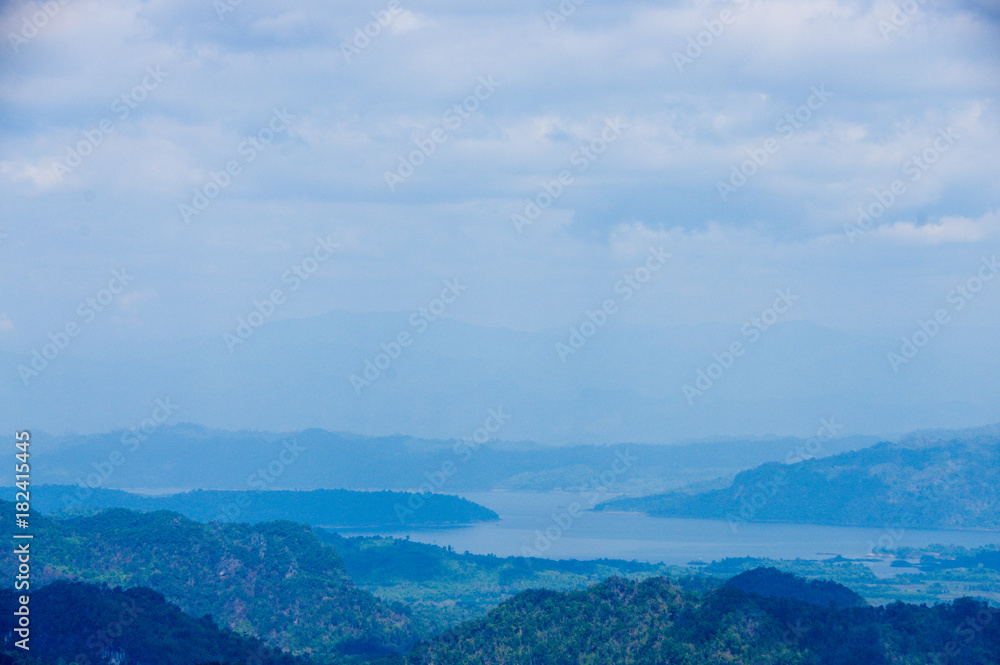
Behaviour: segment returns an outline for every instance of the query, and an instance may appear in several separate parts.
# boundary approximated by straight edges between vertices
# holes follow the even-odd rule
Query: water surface
[[[825,559],[837,555],[851,559],[869,559],[873,545],[924,547],[935,544],[975,547],[1000,542],[1000,533],[973,531],[865,528],[775,523],[745,523],[734,525],[722,520],[655,518],[638,514],[594,512],[588,510],[600,499],[591,493],[487,491],[457,494],[498,512],[500,521],[453,528],[348,531],[339,530],[346,535],[371,534],[392,536],[452,548],[456,551],[504,556],[534,556],[556,559],[585,559],[608,558],[680,565],[695,560],[709,561],[732,557],[753,557],[779,559]],[[869,563],[880,577],[907,569],[890,569],[888,561]]]

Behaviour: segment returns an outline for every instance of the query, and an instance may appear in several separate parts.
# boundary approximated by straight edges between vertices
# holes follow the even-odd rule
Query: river
[[[779,559],[823,559],[838,555],[851,559],[869,558],[873,544],[918,547],[940,544],[974,547],[1000,542],[1000,533],[973,531],[868,528],[774,523],[744,523],[736,525],[720,520],[656,518],[638,514],[594,512],[587,510],[595,503],[593,494],[491,491],[455,493],[498,512],[500,521],[459,527],[386,531],[340,531],[345,535],[386,535],[451,548],[457,551],[502,556],[523,555],[557,559],[586,559],[607,558],[682,565],[695,560],[710,561],[730,557],[753,557]],[[887,561],[869,563],[876,575],[885,576],[907,569],[890,568]],[[569,514],[573,503],[583,509]]]

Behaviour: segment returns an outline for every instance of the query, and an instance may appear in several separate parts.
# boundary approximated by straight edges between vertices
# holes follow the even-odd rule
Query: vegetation
[[[33,583],[70,579],[125,587],[148,586],[192,616],[209,615],[225,627],[289,652],[314,656],[317,661],[338,662],[354,655],[367,657],[403,650],[416,639],[406,607],[386,605],[353,584],[333,548],[323,547],[308,526],[289,522],[272,522],[253,526],[245,524],[199,524],[173,512],[138,513],[119,508],[93,516],[56,521],[34,514],[31,522],[37,549]],[[4,579],[13,580],[17,561],[10,547],[0,558]],[[0,510],[9,515],[12,504],[1,504]]]
[[[245,491],[199,490],[162,496],[147,496],[119,490],[82,488],[76,486],[42,485],[32,489],[33,506],[45,514],[92,514],[108,508],[124,508],[143,511],[169,510],[198,521],[236,521],[252,523],[285,520],[342,528],[376,528],[410,526],[441,526],[500,519],[494,511],[459,497],[430,493],[420,494],[388,491],[370,492],[343,490],[283,491],[249,490]]]
[[[190,616],[208,616],[205,630],[234,631],[291,655],[324,664],[385,659],[387,663],[545,662],[684,663],[920,663],[915,648],[948,634],[961,645],[963,657],[951,661],[976,663],[981,654],[955,635],[962,616],[995,616],[971,598],[930,610],[901,605],[896,600],[925,603],[971,595],[996,602],[1000,597],[1000,579],[995,548],[970,551],[959,548],[899,551],[917,566],[895,577],[878,578],[867,565],[837,557],[826,561],[730,559],[687,567],[610,560],[566,561],[474,555],[400,539],[346,536],[289,522],[199,524],[175,513],[115,509],[91,516],[57,519],[32,514],[36,551],[33,585],[69,579],[126,588],[148,587]],[[0,554],[0,568],[7,579],[13,579],[14,555]],[[123,656],[141,658],[142,648],[156,648],[139,640]],[[851,660],[837,640],[854,645],[858,660]],[[75,587],[89,589],[65,602],[72,606],[99,587]],[[217,653],[225,655],[228,643],[221,637]],[[185,627],[190,617],[165,622]],[[173,640],[169,630],[155,639]]]
[[[805,579],[834,581],[856,592],[872,605],[884,605],[896,602],[933,604],[968,597],[1000,607],[1000,571],[982,567],[956,568],[922,571],[917,568],[888,577],[878,577],[867,564],[836,558],[821,561],[801,560],[775,560],[744,557],[728,558],[699,568],[702,573],[715,579],[728,579],[745,572],[762,567],[772,567]]]
[[[337,550],[350,577],[361,587],[384,599],[404,603],[411,609],[420,634],[432,634],[460,622],[485,615],[492,608],[523,590],[541,588],[566,591],[583,589],[610,576],[639,580],[665,575],[686,590],[703,591],[720,586],[726,580],[760,568],[773,568],[806,581],[830,580],[857,593],[867,604],[882,605],[894,602],[921,603],[945,602],[968,596],[1000,607],[1000,571],[978,565],[979,553],[952,548],[957,553],[964,552],[978,563],[967,568],[946,567],[926,571],[919,568],[889,577],[878,577],[867,563],[835,557],[824,560],[776,560],[750,557],[730,558],[695,566],[674,566],[615,560],[578,561],[463,554],[439,547],[400,539],[376,537],[343,537],[319,529],[319,537]]]
[[[61,665],[72,662],[82,665],[197,665],[203,663],[243,663],[257,665],[304,665],[308,662],[266,647],[257,639],[245,637],[218,627],[210,617],[195,618],[186,614],[155,591],[140,587],[125,590],[76,582],[57,581],[31,593],[30,605],[32,628],[28,652],[14,646],[15,637],[11,622],[5,622],[1,639],[7,661],[35,665]],[[17,607],[16,591],[0,588],[0,610],[9,618]]]
[[[827,580],[805,580],[771,567],[761,567],[744,572],[728,580],[725,586],[766,597],[791,598],[822,607],[831,606],[842,608],[858,607],[868,605],[859,594],[837,583]]]
[[[995,438],[971,439],[961,441],[899,444],[882,443],[868,449],[791,464],[768,463],[738,474],[730,487],[693,494],[678,492],[635,498],[614,500],[598,505],[599,510],[638,511],[657,516],[726,519],[732,523],[759,521],[885,527],[1000,529],[1000,447]]]
[[[970,549],[958,546],[932,545],[927,548],[900,547],[891,549],[881,548],[877,550],[897,560],[918,559],[914,566],[925,572],[937,572],[956,569],[974,569],[1000,572],[1000,545],[993,545],[975,549]]]
[[[570,592],[526,591],[501,605],[485,617],[464,624],[417,648],[403,661],[412,665],[516,664],[549,665],[587,664],[648,665],[667,663],[674,665],[755,665],[761,663],[807,665],[910,665],[938,662],[995,663],[1000,652],[1000,620],[996,620],[996,611],[969,599],[933,607],[894,604],[886,607],[824,607],[790,598],[762,596],[726,586],[701,594],[686,592],[663,577],[638,582],[612,578],[587,590]]]
[[[378,537],[345,537],[320,530],[319,537],[334,548],[343,561],[346,571],[357,585],[384,599],[403,603],[411,609],[421,634],[432,634],[466,620],[480,617],[505,600],[524,590],[541,588],[563,590],[584,589],[611,576],[638,579],[667,574],[673,575],[690,588],[706,588],[718,583],[702,576],[694,577],[686,568],[606,559],[587,561],[510,557],[502,558],[491,555],[460,554],[448,549],[406,540]]]

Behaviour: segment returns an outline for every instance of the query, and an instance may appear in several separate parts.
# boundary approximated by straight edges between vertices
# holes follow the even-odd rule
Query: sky
[[[79,327],[64,354],[156,356],[236,333],[240,320],[259,310],[268,324],[336,313],[418,312],[457,279],[464,292],[443,315],[466,325],[528,332],[569,331],[612,298],[617,322],[659,330],[718,323],[740,326],[769,307],[779,291],[794,293],[797,302],[784,318],[850,334],[900,340],[945,309],[945,328],[990,331],[1000,328],[1000,279],[991,281],[1000,239],[1000,5],[995,0],[880,2],[833,0],[731,0],[652,3],[557,0],[491,4],[442,1],[299,2],[57,0],[0,4],[0,349],[20,357],[3,371],[18,384],[17,366],[71,324]],[[620,283],[640,280],[626,303]]]

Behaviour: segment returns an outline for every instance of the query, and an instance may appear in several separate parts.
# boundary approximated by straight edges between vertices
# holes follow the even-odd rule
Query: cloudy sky
[[[717,322],[739,324],[771,303],[776,289],[792,289],[801,297],[791,317],[844,332],[903,335],[931,315],[997,251],[1000,238],[1000,8],[995,1],[707,0],[655,3],[554,0],[494,4],[447,1],[243,2],[233,0],[3,2],[0,81],[0,349],[28,355],[71,321],[85,325],[80,350],[112,343],[150,350],[220,336],[278,287],[288,296],[273,318],[306,318],[326,313],[411,311],[426,304],[454,277],[469,289],[446,315],[464,323],[526,331],[568,328],[660,247],[671,257],[620,315],[622,322],[658,327]],[[1000,328],[1000,280],[984,286],[955,319],[955,326]],[[130,281],[92,321],[80,321],[79,306],[107,288],[115,269]],[[307,275],[292,294],[288,270]],[[317,251],[318,238],[336,249]]]

